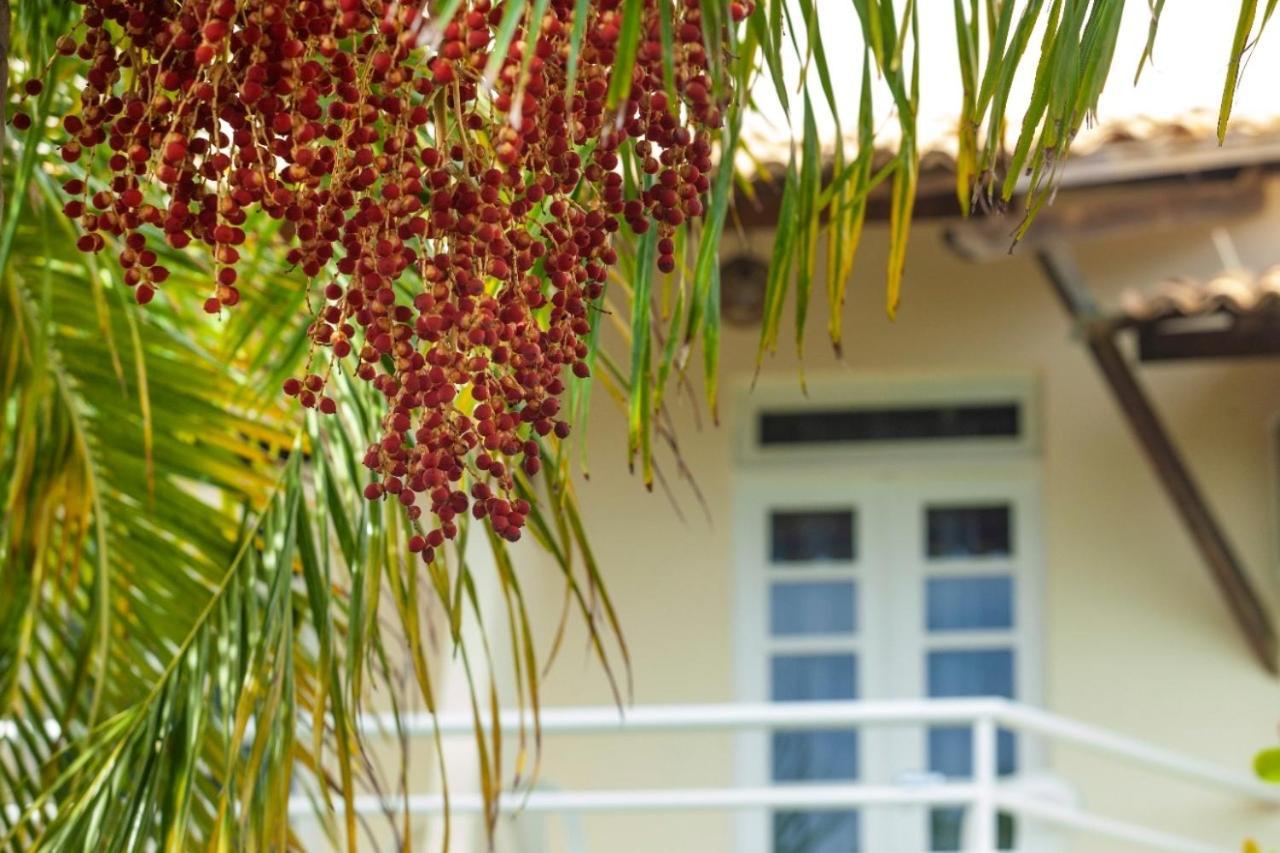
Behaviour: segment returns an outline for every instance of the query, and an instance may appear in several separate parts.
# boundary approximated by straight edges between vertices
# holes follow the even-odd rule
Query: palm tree
[[[251,220],[242,306],[221,321],[200,310],[214,268],[205,253],[166,249],[161,260],[173,274],[161,297],[144,309],[133,302],[110,262],[75,251],[76,228],[62,213],[61,182],[93,175],[56,157],[54,117],[75,112],[82,68],[52,48],[74,21],[71,0],[16,0],[0,0],[0,47],[11,79],[42,78],[43,90],[25,101],[34,128],[3,138],[3,221],[0,232],[0,846],[12,850],[296,847],[287,819],[289,794],[305,791],[351,850],[358,840],[355,791],[384,784],[364,754],[355,721],[376,688],[387,692],[397,712],[415,702],[434,712],[437,667],[455,654],[468,670],[490,649],[464,640],[463,623],[482,619],[465,542],[471,536],[491,548],[517,669],[516,701],[534,713],[520,749],[536,753],[539,676],[553,650],[534,648],[513,551],[484,523],[464,527],[456,547],[424,567],[404,550],[410,527],[403,514],[360,499],[367,478],[360,456],[377,434],[381,402],[349,373],[336,374],[341,400],[335,417],[304,416],[282,403],[276,390],[307,361],[312,310],[308,278],[285,261],[290,235],[266,215]],[[814,0],[761,0],[742,24],[731,23],[724,4],[702,2],[718,40],[711,45],[733,93],[719,138],[720,160],[701,224],[677,229],[677,271],[660,277],[652,271],[652,239],[626,238],[601,306],[620,330],[618,353],[590,338],[594,379],[572,382],[568,392],[570,419],[581,426],[596,381],[628,410],[630,447],[647,486],[661,478],[653,438],[674,451],[669,464],[686,473],[666,411],[666,390],[689,370],[703,372],[709,409],[715,410],[719,318],[718,241],[736,197],[751,190],[730,166],[750,153],[739,131],[766,87],[803,130],[783,175],[782,215],[770,268],[759,352],[776,347],[786,298],[794,296],[799,341],[813,288],[820,286],[832,307],[831,340],[840,346],[840,311],[870,192],[887,182],[892,202],[886,307],[898,304],[918,163],[915,117],[919,96],[918,3],[853,0],[867,48],[851,151],[821,152],[814,101],[825,100],[840,126],[837,99]],[[1026,222],[1050,199],[1057,170],[1108,78],[1123,2],[1116,0],[955,1],[956,43],[964,85],[956,193],[965,211],[975,197],[1010,200],[1018,175],[1031,173]],[[529,533],[561,569],[569,612],[583,620],[607,678],[624,677],[627,649],[573,499],[577,441],[549,438],[542,475],[517,482],[531,506]],[[482,785],[491,822],[504,779],[499,741],[480,722],[499,697],[491,677],[472,687]],[[1242,59],[1277,6],[1244,0],[1222,102],[1224,126]],[[888,97],[900,123],[895,157],[874,164],[873,104]],[[1035,94],[1019,122],[1005,112],[1015,70],[1035,65]],[[540,18],[547,1],[509,2],[511,27]],[[829,235],[828,280],[814,282],[819,236]],[[623,0],[624,29],[656,0]],[[615,74],[629,80],[635,52],[620,51]],[[1152,2],[1151,53],[1163,0]],[[454,0],[432,5],[442,18],[458,11]],[[1004,146],[1006,124],[1019,129],[1011,146]],[[1030,37],[1041,26],[1038,57]]]

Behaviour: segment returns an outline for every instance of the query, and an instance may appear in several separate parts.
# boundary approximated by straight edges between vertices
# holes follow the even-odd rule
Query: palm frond
[[[380,771],[363,751],[355,719],[384,686],[397,714],[414,703],[436,711],[447,659],[460,660],[476,719],[475,748],[490,826],[502,788],[527,783],[540,763],[540,679],[564,633],[539,650],[526,611],[527,578],[503,540],[470,529],[456,548],[425,567],[403,547],[417,526],[359,496],[368,476],[360,459],[377,432],[380,404],[338,367],[344,400],[334,417],[303,416],[279,406],[277,388],[309,358],[310,282],[282,265],[283,226],[262,216],[247,225],[244,305],[223,321],[200,311],[214,271],[198,253],[164,250],[173,275],[159,302],[141,312],[103,262],[71,252],[74,230],[58,212],[57,184],[79,172],[52,157],[52,117],[76,111],[76,62],[49,59],[76,6],[71,0],[0,0],[0,11],[13,9],[6,76],[45,80],[44,92],[21,102],[35,130],[0,138],[6,194],[0,198],[0,727],[0,847],[17,850],[296,846],[286,819],[290,791],[302,788],[324,813],[335,840],[353,850],[360,831],[353,806],[356,790],[381,789]],[[828,335],[840,350],[843,305],[871,195],[885,184],[890,200],[886,308],[893,317],[903,289],[919,167],[920,14],[937,11],[913,0],[853,0],[865,59],[859,76],[844,75],[821,38],[816,0],[759,0],[745,23],[734,25],[721,2],[701,0],[704,44],[724,121],[712,140],[719,157],[700,220],[674,229],[677,269],[654,279],[655,234],[623,242],[609,290],[592,304],[586,378],[567,376],[568,411],[581,441],[596,382],[627,412],[629,451],[646,485],[665,481],[657,449],[666,446],[680,476],[692,481],[671,422],[669,385],[683,385],[698,346],[706,406],[717,416],[721,236],[737,200],[750,197],[750,179],[734,170],[756,94],[772,91],[795,131],[768,280],[759,359],[777,347],[785,304],[792,299],[798,350],[808,324],[820,236],[827,234]],[[963,80],[956,194],[965,213],[976,197],[1007,204],[1024,195],[1026,228],[1051,198],[1074,135],[1096,109],[1115,55],[1123,0],[954,0],[956,48]],[[630,695],[629,650],[576,503],[574,479],[586,462],[552,435],[542,448],[543,476],[517,481],[534,544],[550,556],[565,591],[565,619],[576,613],[620,702]],[[606,89],[609,107],[626,97],[642,38],[672,51],[675,0],[622,0],[620,50]],[[481,723],[502,700],[495,674],[481,675],[500,633],[510,645],[516,703],[530,714],[513,758]],[[1279,3],[1242,0],[1222,98],[1219,136],[1224,136],[1240,72]],[[548,0],[505,0],[488,66],[497,69],[523,22],[535,36]],[[465,545],[469,537],[491,554],[501,602],[483,601]],[[585,37],[589,0],[578,0],[564,72],[573,81]],[[633,148],[620,151],[626,197],[636,199],[646,178]],[[861,81],[856,114],[840,115],[837,87],[843,79]],[[897,117],[896,143],[876,138],[873,114],[890,105]],[[1008,103],[1018,74],[1033,75],[1032,98],[1020,115]],[[1138,74],[1152,55],[1164,0],[1149,0],[1151,20]],[[815,113],[826,104],[837,128],[835,150],[825,151]],[[681,83],[668,56],[662,81],[674,110]],[[461,9],[461,0],[447,0],[435,11],[438,30]],[[481,627],[479,644],[467,643],[467,623]],[[858,129],[849,151],[842,128]]]
[[[274,227],[259,228],[248,246],[254,287],[245,289],[245,309],[224,323],[199,311],[213,274],[199,254],[165,250],[164,263],[173,271],[163,297],[142,311],[105,264],[71,250],[74,231],[57,210],[57,183],[78,173],[50,163],[44,135],[31,132],[5,161],[10,194],[0,252],[0,480],[4,486],[0,533],[0,847],[7,849],[133,849],[137,846],[296,846],[285,819],[290,790],[302,786],[331,818],[346,803],[335,837],[356,844],[355,792],[379,786],[354,724],[373,691],[398,685],[397,661],[410,660],[423,705],[435,709],[435,683],[455,651],[470,659],[459,625],[480,617],[472,570],[458,554],[427,568],[406,551],[403,521],[359,496],[368,476],[359,460],[376,430],[374,400],[344,373],[345,403],[334,417],[304,419],[278,404],[279,377],[295,372],[306,355],[307,283],[279,266]],[[619,628],[594,564],[581,565],[580,529],[540,521],[540,540],[553,556],[608,668],[607,635]],[[511,558],[497,548],[508,622],[522,662],[518,703],[529,705],[534,726],[541,672]],[[556,516],[573,511],[567,470],[549,472],[545,493],[525,487],[528,500],[553,501]],[[508,771],[499,749],[480,756],[493,806]],[[515,776],[523,783],[537,763],[537,733],[515,758]],[[67,109],[67,87],[49,87],[36,116]],[[438,611],[452,628],[440,643],[424,617]],[[496,701],[496,674],[484,692]]]

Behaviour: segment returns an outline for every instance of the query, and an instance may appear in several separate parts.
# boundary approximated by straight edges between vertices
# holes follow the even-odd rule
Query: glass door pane
[[[986,500],[976,495],[970,499],[928,500],[920,509],[922,555],[921,599],[924,636],[923,670],[925,695],[932,698],[993,697],[1015,698],[1018,694],[1015,629],[1018,623],[1014,577],[1018,552],[1012,503],[1007,500]],[[973,775],[972,728],[967,726],[931,726],[924,732],[928,771],[949,782],[969,781]],[[927,832],[930,851],[958,851],[965,848],[965,809],[957,807],[935,807],[928,810]],[[1001,776],[1015,772],[1019,763],[1014,733],[1001,729],[997,736],[997,771]],[[997,839],[1002,850],[1013,845],[1013,821],[1001,815]]]
[[[768,673],[769,700],[780,702],[851,700],[861,695],[857,637],[859,630],[859,582],[853,569],[858,555],[857,514],[851,506],[816,506],[812,507],[776,507],[769,509],[766,577]],[[768,771],[772,781],[781,784],[850,783],[861,777],[859,732],[849,729],[779,727],[770,733]],[[855,853],[861,849],[861,817],[857,810],[787,809],[772,813],[772,853]]]

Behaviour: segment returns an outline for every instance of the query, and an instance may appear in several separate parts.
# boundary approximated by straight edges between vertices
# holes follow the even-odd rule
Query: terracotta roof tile
[[[1145,291],[1130,290],[1122,294],[1120,304],[1121,314],[1129,323],[1145,323],[1172,317],[1190,317],[1207,315],[1222,310],[1240,314],[1280,309],[1280,264],[1257,274],[1239,270],[1225,271],[1207,280],[1180,278],[1166,280]]]
[[[1071,160],[1107,161],[1113,159],[1135,160],[1154,159],[1203,151],[1215,159],[1220,159],[1234,148],[1253,148],[1262,143],[1280,145],[1280,115],[1262,118],[1244,117],[1233,118],[1225,143],[1219,148],[1216,136],[1217,113],[1205,110],[1193,110],[1174,118],[1158,119],[1140,116],[1101,122],[1082,128],[1071,146]],[[746,153],[739,156],[738,167],[749,174],[762,167],[781,166],[789,161],[792,143],[784,128],[753,128],[744,132],[743,143]],[[920,128],[921,171],[952,171],[958,146],[955,121]],[[896,126],[890,123],[878,139],[878,160],[883,163],[897,148]],[[846,134],[844,140],[846,155],[857,151],[856,135]],[[835,142],[833,138],[824,141],[821,147],[826,159],[834,158]]]

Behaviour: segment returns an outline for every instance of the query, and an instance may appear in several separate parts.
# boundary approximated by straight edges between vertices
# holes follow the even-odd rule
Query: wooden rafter
[[[1018,241],[1017,250],[1021,253],[1090,239],[1099,236],[1113,237],[1194,225],[1216,225],[1257,214],[1265,207],[1268,176],[1262,167],[1252,167],[1231,171],[1202,173],[1194,178],[1179,176],[1091,187],[1077,187],[1064,190],[1037,215],[1034,226]],[[950,223],[944,235],[952,249],[962,256],[974,261],[995,261],[1008,256],[1024,213],[1024,204],[1012,203],[1003,211],[973,216]]]
[[[1177,317],[1137,325],[1138,356],[1141,361],[1269,356],[1280,356],[1280,314],[1270,311],[1239,315],[1226,311],[1220,311],[1212,315],[1185,318]]]
[[[1040,249],[1038,259],[1061,302],[1081,330],[1085,342],[1143,450],[1192,537],[1213,578],[1254,654],[1268,671],[1278,673],[1277,642],[1270,615],[1242,567],[1234,551],[1148,397],[1116,344],[1117,327],[1103,319],[1068,251],[1060,246]]]

